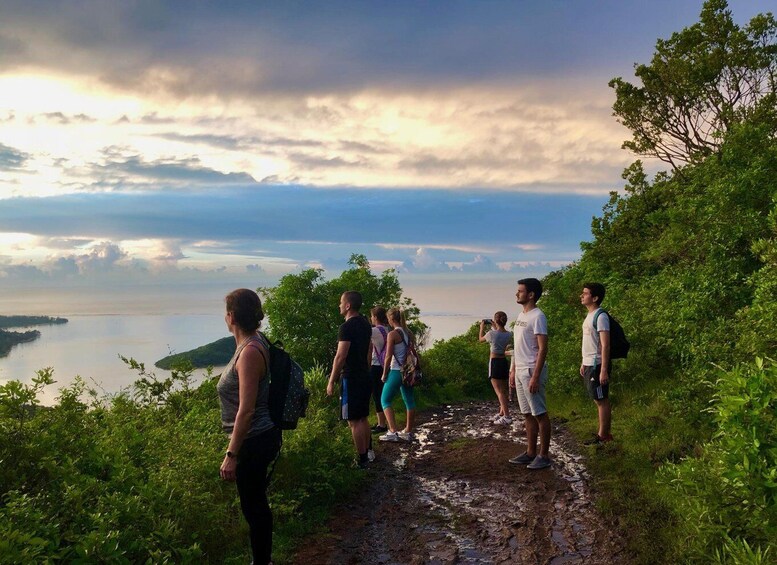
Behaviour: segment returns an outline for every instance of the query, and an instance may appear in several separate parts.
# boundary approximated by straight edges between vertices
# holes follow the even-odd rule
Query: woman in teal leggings
[[[413,432],[415,418],[415,401],[413,388],[405,386],[402,382],[402,377],[400,369],[405,359],[408,346],[414,339],[412,334],[407,327],[404,314],[400,309],[394,308],[387,311],[387,317],[392,328],[387,337],[387,347],[382,380],[385,383],[381,399],[389,430],[386,434],[380,436],[379,440],[395,442],[400,440],[411,441],[415,438]],[[402,431],[398,431],[394,414],[391,405],[398,391],[401,392],[402,398],[406,408],[406,425]]]

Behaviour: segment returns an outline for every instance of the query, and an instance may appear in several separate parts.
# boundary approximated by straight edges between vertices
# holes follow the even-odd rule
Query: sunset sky
[[[340,270],[351,253],[364,253],[376,268],[397,267],[400,272],[455,277],[462,273],[542,272],[574,261],[610,191],[622,188],[621,171],[635,158],[619,147],[629,134],[610,114],[614,96],[606,83],[615,76],[632,79],[634,62],[649,62],[656,40],[697,21],[702,2],[685,0],[537,1],[226,2],[137,0],[124,2],[8,0],[0,6],[0,288],[140,280],[173,281],[241,275],[262,284],[308,265]],[[772,1],[730,1],[735,20],[740,23],[773,8]]]

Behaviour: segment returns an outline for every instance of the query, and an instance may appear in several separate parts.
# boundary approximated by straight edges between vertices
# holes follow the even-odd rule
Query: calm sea
[[[108,293],[97,289],[61,290],[28,289],[14,292],[13,300],[0,300],[0,314],[52,315],[69,318],[68,324],[36,327],[42,336],[33,342],[15,346],[7,357],[0,359],[0,383],[13,379],[28,383],[39,369],[52,366],[57,384],[48,389],[41,399],[46,403],[53,403],[59,387],[67,385],[78,375],[108,393],[114,393],[132,384],[139,376],[127,368],[118,356],[132,357],[163,378],[167,372],[153,367],[154,362],[172,352],[182,352],[228,336],[223,317],[224,284],[212,287],[125,289]],[[513,294],[514,281],[466,281],[442,287],[419,281],[412,285],[403,283],[407,293],[413,297],[422,311],[422,320],[431,327],[429,343],[463,333],[474,321],[502,309],[512,318],[517,312]]]

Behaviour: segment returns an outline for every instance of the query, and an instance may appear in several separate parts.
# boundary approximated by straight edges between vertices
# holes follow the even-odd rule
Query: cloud
[[[483,255],[476,255],[472,262],[463,263],[461,266],[461,271],[466,272],[475,272],[479,273],[498,272],[501,270],[498,265],[489,258]]]
[[[323,141],[284,137],[266,136],[203,134],[183,134],[172,132],[164,132],[156,135],[160,138],[184,143],[205,145],[232,150],[255,149],[261,147],[319,147],[323,146]]]
[[[397,267],[397,272],[412,273],[446,273],[451,272],[450,266],[444,261],[437,257],[433,251],[423,248],[418,248],[415,254],[412,258],[405,260],[401,265]]]
[[[114,243],[105,241],[98,243],[91,248],[89,252],[75,257],[75,262],[80,271],[106,271],[112,269],[118,262],[127,257],[127,253]]]
[[[0,143],[0,172],[5,171],[17,171],[22,169],[26,163],[32,156],[29,154]]]
[[[196,3],[181,11],[176,3],[140,2],[113,4],[67,2],[52,11],[50,3],[8,0],[0,8],[0,66],[35,66],[96,76],[112,84],[140,90],[176,92],[183,95],[218,93],[223,96],[265,93],[354,91],[372,87],[394,88],[398,85],[445,85],[504,80],[505,76],[521,77],[525,82],[555,72],[595,74],[604,63],[631,66],[635,51],[641,55],[660,36],[668,36],[679,24],[695,22],[699,2],[660,0],[647,4],[636,2],[607,2],[598,7],[567,5],[561,11],[556,4],[500,1],[477,4],[458,0],[447,3],[444,9],[429,3],[346,2],[333,0],[312,10],[306,5],[265,2]]]
[[[98,178],[97,185],[102,186],[112,183],[118,185],[124,184],[131,186],[133,182],[156,181],[178,184],[243,184],[257,182],[250,174],[239,172],[224,173],[202,165],[198,157],[175,159],[159,159],[148,162],[138,155],[122,158],[115,158],[111,156],[109,151],[109,156],[103,164],[93,164],[92,168]]]
[[[67,115],[62,112],[51,112],[40,115],[43,119],[57,123],[61,125],[67,125],[75,123],[92,123],[98,120],[85,114],[81,113],[73,115]]]
[[[183,253],[179,244],[169,241],[165,241],[160,249],[158,254],[154,256],[154,260],[166,263],[175,263],[188,257]]]
[[[175,239],[184,241],[249,242],[249,248],[265,255],[271,241],[273,249],[286,248],[280,242],[336,242],[346,248],[368,244],[386,251],[392,248],[414,249],[421,242],[426,251],[444,250],[449,258],[454,251],[458,260],[469,260],[474,253],[489,254],[500,247],[543,241],[549,254],[560,246],[566,249],[589,236],[591,216],[599,212],[608,198],[570,195],[547,196],[482,191],[474,201],[467,192],[376,189],[327,189],[293,186],[223,187],[157,192],[126,192],[66,195],[57,197],[0,199],[0,225],[7,232],[30,233],[41,237],[106,239],[114,241],[144,239]],[[494,230],[487,227],[492,221],[500,221],[512,227],[506,230]],[[317,249],[313,257],[320,258],[323,254]],[[508,253],[515,259],[514,246]]]

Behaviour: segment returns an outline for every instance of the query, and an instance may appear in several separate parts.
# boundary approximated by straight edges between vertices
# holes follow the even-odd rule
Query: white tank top
[[[401,338],[399,342],[394,344],[393,355],[391,363],[391,370],[399,370],[404,362],[406,355],[407,347],[405,342],[409,342],[409,338],[403,328],[395,328],[400,334],[404,341]]]

